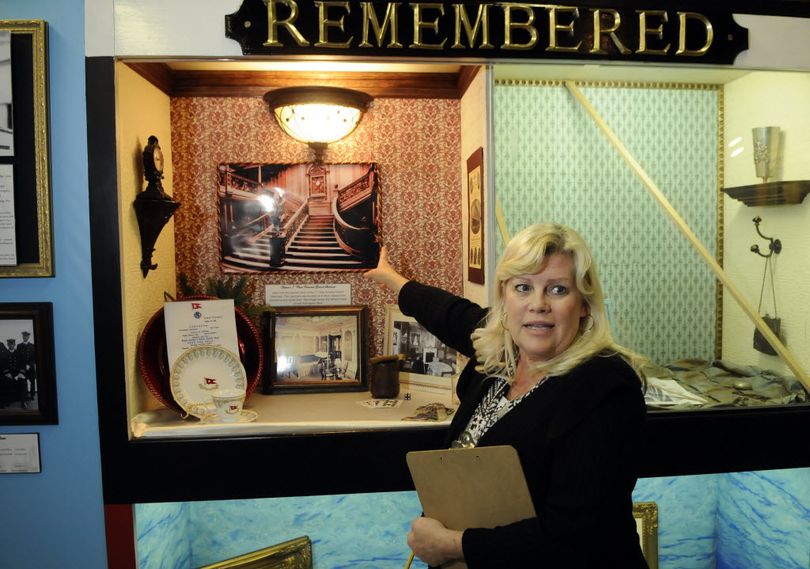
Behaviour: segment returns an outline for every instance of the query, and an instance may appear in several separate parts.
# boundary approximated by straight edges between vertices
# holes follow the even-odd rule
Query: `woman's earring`
[[[499,321],[500,325],[503,329],[508,331],[508,329],[506,323],[507,316],[506,312],[503,312],[500,317]]]

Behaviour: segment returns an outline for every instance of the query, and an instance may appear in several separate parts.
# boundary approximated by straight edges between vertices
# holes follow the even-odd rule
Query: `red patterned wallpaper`
[[[462,279],[462,247],[460,153],[460,108],[458,100],[376,99],[354,133],[328,148],[324,162],[376,162],[379,166],[381,185],[382,234],[393,264],[407,276],[460,294]],[[174,216],[177,272],[186,274],[195,289],[204,290],[208,278],[227,278],[219,266],[216,184],[216,165],[225,162],[298,163],[313,160],[309,148],[283,134],[261,98],[176,98],[171,101],[173,177],[174,187],[169,190],[182,205]],[[355,272],[295,272],[248,276],[255,304],[264,303],[264,284],[350,283],[353,303],[368,306],[371,330],[370,356],[382,352],[385,304],[395,302],[395,297]]]

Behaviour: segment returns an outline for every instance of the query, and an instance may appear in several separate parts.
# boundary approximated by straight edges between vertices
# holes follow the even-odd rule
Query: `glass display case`
[[[373,164],[379,174],[377,204],[382,238],[409,276],[487,303],[486,286],[468,281],[466,179],[462,173],[468,157],[483,148],[486,281],[506,237],[528,223],[549,218],[576,226],[597,249],[617,340],[651,357],[649,373],[659,400],[649,400],[651,436],[642,476],[804,466],[782,434],[805,428],[809,419],[805,370],[810,356],[799,343],[806,315],[800,283],[809,281],[800,257],[806,214],[802,205],[749,206],[724,195],[723,188],[755,184],[751,128],[779,124],[785,133],[776,176],[782,181],[807,179],[804,102],[807,94],[807,73],[722,67],[538,63],[478,65],[422,62],[347,70],[333,60],[312,71],[295,71],[281,62],[251,60],[247,70],[229,61],[168,57],[92,57],[88,59],[89,140],[97,366],[105,499],[112,503],[382,491],[412,488],[403,457],[407,451],[442,446],[449,415],[409,422],[428,403],[452,406],[453,364],[444,360],[427,388],[404,384],[397,408],[369,408],[369,391],[277,393],[256,388],[244,403],[257,419],[233,424],[208,423],[185,415],[153,394],[138,364],[138,346],[150,321],[167,300],[206,292],[206,287],[233,292],[235,283],[244,282],[245,312],[266,312],[265,286],[349,285],[351,303],[369,310],[365,359],[384,354],[389,330],[385,310],[396,300],[362,278],[362,270],[282,270],[268,262],[261,270],[236,270],[224,260],[223,221],[231,221],[222,194],[244,198],[259,181],[243,174],[239,189],[221,183],[238,164],[274,182],[296,165],[314,165],[310,149],[283,134],[260,96],[272,87],[333,81],[366,91],[375,98],[353,135],[327,148],[317,173],[334,172],[314,199],[334,199],[355,181],[335,178],[341,165]],[[774,276],[786,345],[795,351],[790,362],[751,349],[755,324],[679,226],[680,219],[749,304],[756,304],[764,261],[750,252],[755,214],[784,244]],[[140,238],[131,204],[145,184],[139,158],[150,134],[158,136],[166,158],[163,186],[181,205],[155,244],[155,270],[141,274]],[[678,214],[661,207],[571,93],[570,85],[582,92]],[[334,331],[324,329],[325,346],[311,344],[295,356],[315,367],[323,362],[350,361],[344,345],[329,344]],[[279,463],[246,482],[244,472],[222,466],[233,452],[254,461],[270,457]],[[265,365],[278,361],[266,327],[254,318]],[[193,474],[213,466],[227,495]],[[290,191],[288,220],[294,227],[300,192]],[[419,355],[436,360],[442,349],[420,344]]]

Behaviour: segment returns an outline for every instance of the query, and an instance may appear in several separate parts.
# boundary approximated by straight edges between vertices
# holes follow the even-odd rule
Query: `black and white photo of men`
[[[5,320],[0,322],[0,414],[5,410],[25,410],[34,411],[38,410],[37,389],[36,351],[33,333],[33,322],[29,320]]]
[[[0,31],[0,156],[14,156],[13,130],[12,109],[12,79],[11,56],[11,33],[8,31]]]

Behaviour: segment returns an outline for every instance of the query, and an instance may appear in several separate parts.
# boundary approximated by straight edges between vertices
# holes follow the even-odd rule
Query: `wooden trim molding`
[[[142,76],[159,89],[170,96],[174,89],[173,73],[171,69],[167,64],[160,62],[147,63],[145,62],[128,62],[127,65]]]
[[[460,99],[464,95],[474,79],[482,68],[481,66],[462,66],[459,71],[458,76],[457,87]]]
[[[263,96],[267,91],[282,87],[314,85],[342,87],[362,91],[376,98],[447,99],[460,99],[477,71],[478,66],[463,66],[458,73],[432,73],[342,72],[295,72],[212,70],[172,70],[165,62],[134,62],[125,63],[168,95],[174,97],[250,97]]]

